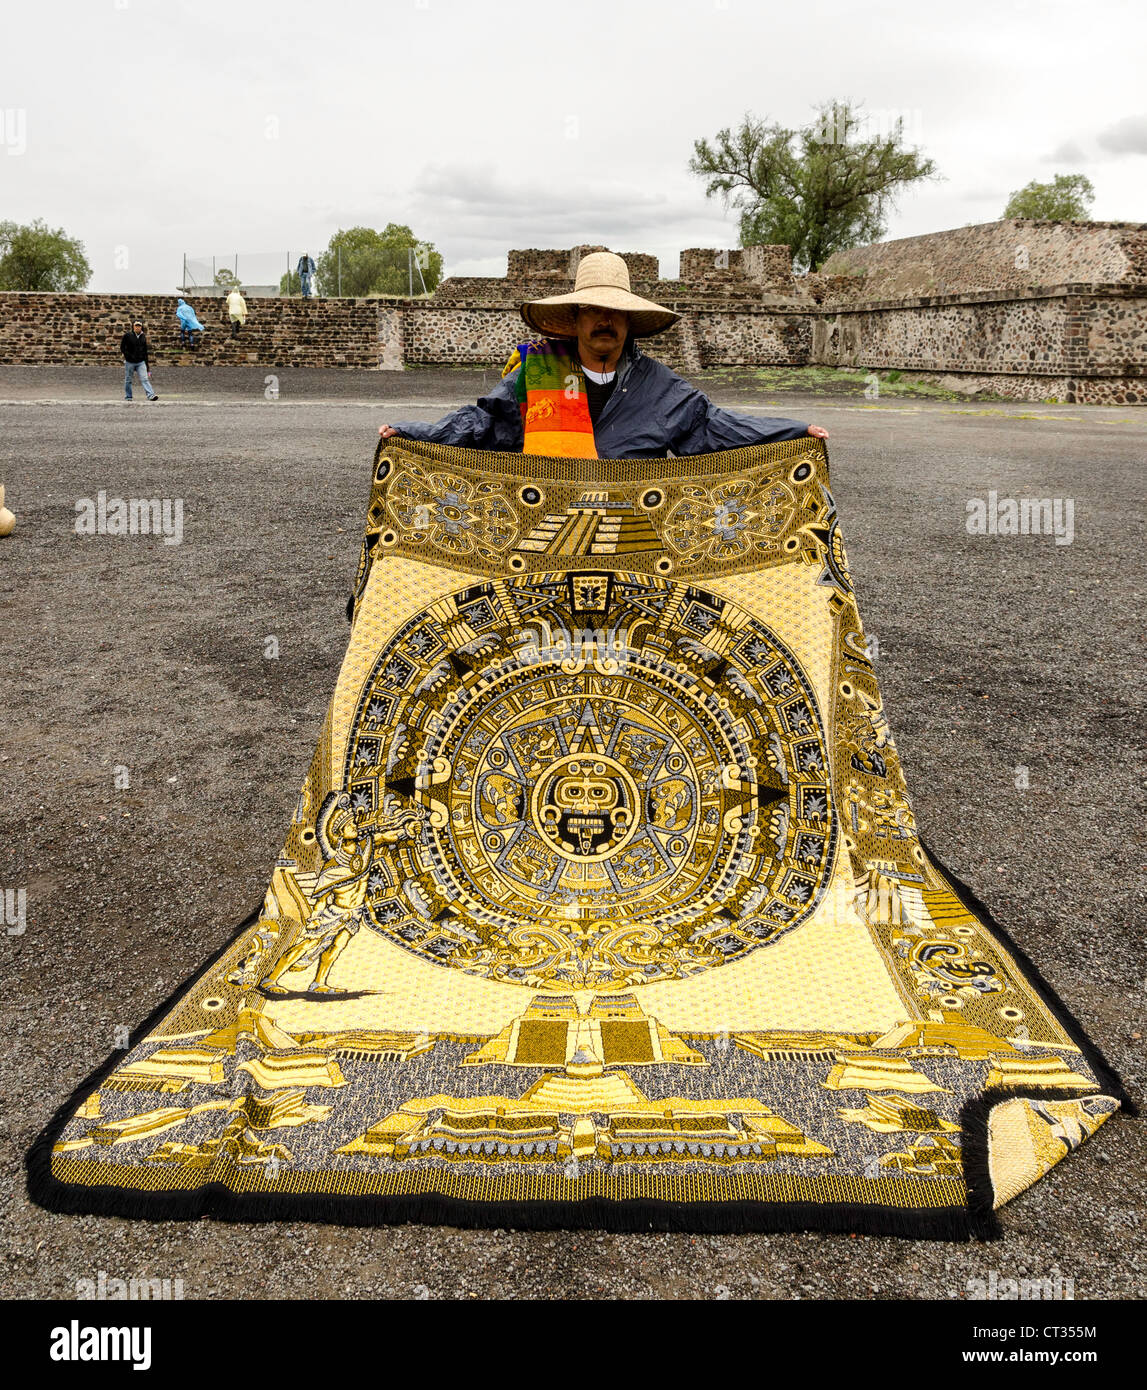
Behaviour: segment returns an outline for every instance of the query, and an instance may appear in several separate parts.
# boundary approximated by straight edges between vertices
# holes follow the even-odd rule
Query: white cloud
[[[1135,153],[1142,154],[1147,153],[1147,114],[1126,116],[1100,131],[1095,139],[1101,147],[1115,154]]]
[[[431,163],[422,170],[412,184],[409,201],[411,223],[420,227],[447,227],[452,269],[455,273],[504,273],[506,249],[534,246],[565,247],[580,244],[604,244],[621,251],[646,251],[671,261],[662,274],[676,275],[676,253],[687,245],[735,244],[736,223],[716,205],[708,205],[698,192],[677,196],[628,181],[574,177],[547,185],[504,174],[493,163],[478,167]],[[501,269],[461,270],[472,263]]]
[[[788,7],[738,0],[620,0],[605,11],[536,8],[523,23],[521,0],[344,1],[323,11],[310,0],[199,0],[183,3],[44,0],[9,7],[0,55],[0,108],[26,114],[27,152],[0,155],[5,218],[43,218],[86,242],[96,289],[172,290],[183,254],[319,251],[339,226],[405,222],[440,248],[449,270],[503,271],[508,248],[597,242],[660,256],[663,274],[674,275],[680,248],[735,244],[738,223],[686,170],[694,140],[739,122],[745,110],[792,128],[807,124],[818,101],[853,98],[872,112],[903,112],[909,140],[934,159],[948,182],[910,187],[897,201],[886,233],[891,239],[958,226],[1002,211],[1005,193],[1047,173],[1042,151],[1071,170],[1088,154],[1097,218],[1147,219],[1147,162],[1125,156],[1147,151],[1146,117],[1139,116],[1147,9],[1113,0],[1093,0],[1083,27],[1074,0],[963,0],[958,24],[942,11],[906,11],[899,0],[820,0]],[[1096,68],[1089,35],[1118,32]],[[29,55],[51,52],[51,83]],[[114,251],[130,247],[130,270],[115,270]]]
[[[1094,156],[1089,156],[1076,140],[1070,138],[1060,143],[1056,148],[1042,158],[1044,163],[1069,164],[1093,163]]]

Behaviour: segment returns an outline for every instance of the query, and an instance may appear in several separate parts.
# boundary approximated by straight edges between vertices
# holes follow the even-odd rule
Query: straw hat
[[[595,252],[586,255],[579,261],[574,290],[569,293],[526,302],[521,308],[522,317],[531,328],[552,337],[576,337],[576,306],[583,305],[621,310],[629,314],[629,333],[636,337],[658,334],[677,321],[680,315],[631,292],[628,266],[621,256],[610,252]]]

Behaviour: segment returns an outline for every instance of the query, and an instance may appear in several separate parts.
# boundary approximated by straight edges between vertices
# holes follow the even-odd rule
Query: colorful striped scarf
[[[584,374],[572,345],[552,340],[539,340],[519,345],[503,372],[504,377],[521,364],[516,384],[516,394],[522,414],[524,433],[523,453],[567,457],[597,458]]]

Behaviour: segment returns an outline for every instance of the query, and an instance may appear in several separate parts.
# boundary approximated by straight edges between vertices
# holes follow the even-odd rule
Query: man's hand
[[[388,424],[385,424],[379,428],[379,433],[382,438],[390,438],[398,435],[398,431],[393,427]]]
[[[828,438],[828,432],[821,427],[810,425],[807,430],[808,435],[824,439]]]

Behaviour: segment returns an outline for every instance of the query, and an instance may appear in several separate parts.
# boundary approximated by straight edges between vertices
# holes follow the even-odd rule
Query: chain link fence
[[[296,266],[304,250],[294,252],[285,250],[263,253],[226,253],[206,255],[183,255],[181,289],[202,298],[224,297],[237,283],[247,297],[275,297],[285,292],[289,284],[294,294],[299,294]]]
[[[236,283],[247,297],[272,297],[301,294],[297,263],[307,253],[318,267],[322,262],[323,274],[312,277],[312,295],[333,296],[372,294],[401,296],[426,295],[428,291],[423,271],[430,267],[427,247],[423,246],[377,248],[364,257],[356,257],[353,275],[349,267],[344,282],[341,249],[333,256],[312,250],[197,255],[183,254],[181,290],[201,298],[224,297]]]

